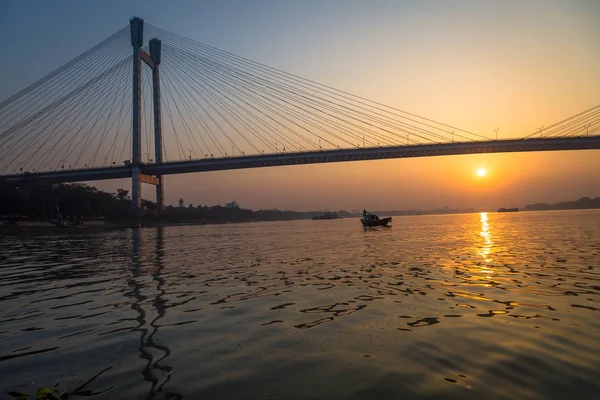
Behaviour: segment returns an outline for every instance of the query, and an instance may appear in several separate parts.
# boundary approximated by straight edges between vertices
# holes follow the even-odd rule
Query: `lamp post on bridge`
[[[498,140],[498,132],[499,128],[496,128],[495,130],[496,136],[496,140]]]
[[[539,128],[540,134],[540,138],[544,137],[542,135],[542,134],[544,126],[543,126]]]

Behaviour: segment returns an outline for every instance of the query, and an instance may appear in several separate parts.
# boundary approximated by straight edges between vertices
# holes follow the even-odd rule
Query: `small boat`
[[[377,215],[368,213],[363,213],[363,217],[361,218],[361,222],[363,226],[368,227],[387,226],[392,221],[392,217],[380,218]]]

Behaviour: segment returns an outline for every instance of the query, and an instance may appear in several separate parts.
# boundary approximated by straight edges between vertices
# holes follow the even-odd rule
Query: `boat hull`
[[[366,227],[368,227],[387,226],[392,221],[392,217],[386,217],[388,218],[384,218],[373,221],[367,221],[363,219],[361,219],[361,223]]]

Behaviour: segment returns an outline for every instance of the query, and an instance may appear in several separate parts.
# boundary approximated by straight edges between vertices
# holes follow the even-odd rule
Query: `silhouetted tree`
[[[116,198],[120,200],[124,200],[128,198],[128,195],[129,191],[121,188],[117,190]]]

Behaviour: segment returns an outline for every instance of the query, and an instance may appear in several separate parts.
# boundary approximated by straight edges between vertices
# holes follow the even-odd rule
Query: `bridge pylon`
[[[141,75],[142,61],[152,69],[153,93],[154,134],[155,144],[155,163],[162,164],[162,128],[159,66],[161,61],[161,41],[155,38],[149,41],[150,55],[142,49],[143,43],[143,19],[135,17],[130,20],[131,42],[133,49],[133,85],[132,118],[133,122],[132,131],[132,158],[131,162],[132,190],[132,205],[138,213],[141,208],[141,182],[156,185],[156,198],[157,210],[161,211],[164,206],[164,183],[162,175],[152,176],[144,174],[143,170],[144,166],[141,156]]]

